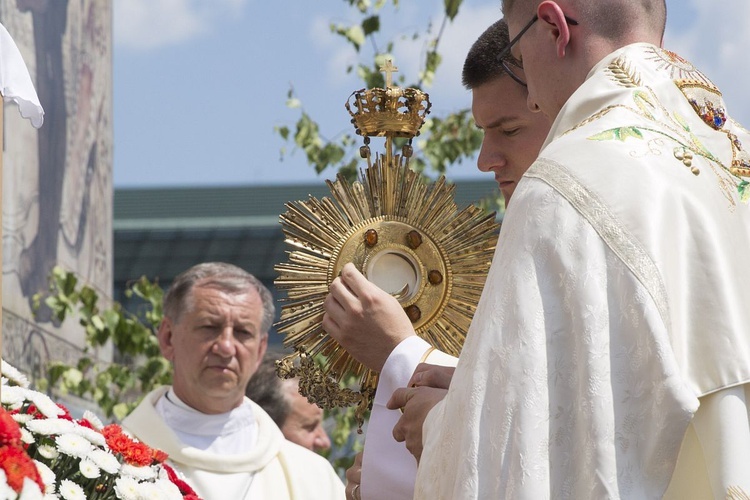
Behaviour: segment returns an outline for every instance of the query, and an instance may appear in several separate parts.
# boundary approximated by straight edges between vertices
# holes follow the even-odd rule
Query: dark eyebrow
[[[479,130],[487,129],[496,128],[510,122],[520,121],[520,116],[504,116],[491,122],[484,127],[482,127],[475,123],[475,124]]]

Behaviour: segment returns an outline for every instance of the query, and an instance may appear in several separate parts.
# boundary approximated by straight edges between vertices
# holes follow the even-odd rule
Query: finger
[[[410,387],[426,386],[445,389],[449,388],[455,368],[433,365],[422,363],[416,368],[414,373],[410,379],[408,385]]]
[[[352,294],[357,297],[360,298],[369,292],[373,287],[378,288],[373,284],[351,263],[347,263],[342,269],[340,276],[343,284],[348,287]]]
[[[393,393],[386,405],[388,409],[396,410],[395,409],[403,408],[413,396],[412,390],[408,388],[399,388]]]
[[[392,433],[394,439],[398,442],[404,442],[406,439],[406,432],[405,425],[401,423],[403,422],[403,415],[394,427]]]
[[[334,299],[343,307],[354,298],[355,298],[352,292],[349,288],[340,277],[336,277],[329,286],[329,293],[328,297],[332,297]]]

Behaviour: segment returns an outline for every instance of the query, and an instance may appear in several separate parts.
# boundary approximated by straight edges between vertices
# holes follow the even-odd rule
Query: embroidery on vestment
[[[673,53],[662,49],[649,49],[652,55],[646,59],[656,60],[659,69],[666,70],[696,112],[706,124],[727,134],[731,142],[733,154],[732,164],[728,166],[706,148],[692,130],[689,121],[678,112],[671,112],[661,103],[653,90],[644,84],[635,64],[621,56],[610,62],[605,71],[616,85],[631,89],[634,106],[623,104],[609,106],[581,122],[563,135],[599,119],[615,109],[622,108],[648,121],[604,130],[587,138],[591,140],[605,141],[614,140],[624,142],[629,138],[646,140],[649,152],[653,152],[655,147],[664,143],[652,138],[651,133],[677,143],[672,152],[675,157],[695,175],[700,175],[700,170],[696,164],[696,157],[705,159],[716,176],[721,190],[733,209],[736,204],[736,197],[738,192],[740,201],[747,203],[750,199],[750,184],[739,176],[750,175],[750,155],[743,149],[738,137],[723,128],[728,119],[720,92],[717,87],[688,61]],[[675,75],[690,77],[689,79],[674,80]],[[631,152],[631,156],[638,156],[637,152]],[[647,137],[643,132],[650,132]]]
[[[724,102],[720,90],[714,86],[709,86],[695,80],[675,80],[675,83],[696,112],[706,124],[715,130],[725,133],[730,141],[733,154],[732,164],[729,170],[735,176],[750,177],[750,155],[743,147],[742,143],[737,136],[724,127],[728,119]]]

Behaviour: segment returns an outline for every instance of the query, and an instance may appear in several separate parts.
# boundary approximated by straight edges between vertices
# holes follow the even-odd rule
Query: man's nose
[[[313,445],[315,450],[326,450],[330,448],[331,444],[330,439],[325,430],[322,426],[318,426],[318,427]]]
[[[489,172],[497,168],[504,166],[506,162],[506,157],[502,150],[498,147],[493,145],[485,139],[483,142],[477,161],[477,166],[480,171],[485,172]]]
[[[216,354],[223,357],[231,357],[235,355],[236,349],[235,345],[234,332],[231,327],[224,328],[212,347],[212,351]]]

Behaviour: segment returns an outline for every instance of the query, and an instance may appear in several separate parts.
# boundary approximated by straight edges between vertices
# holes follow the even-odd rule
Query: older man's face
[[[297,381],[293,380],[288,380],[283,382],[283,387],[291,407],[289,414],[281,427],[282,432],[288,440],[314,451],[321,451],[330,448],[331,444],[329,437],[323,427],[323,410],[309,401],[299,393]]]
[[[200,286],[200,282],[190,291],[184,311],[175,322],[165,319],[159,333],[160,345],[163,355],[173,363],[174,371],[173,387],[178,397],[190,406],[204,413],[212,414],[230,411],[242,403],[247,383],[257,368],[266,350],[267,344],[267,334],[261,330],[263,311],[260,295],[254,290],[239,294],[230,294],[211,287]]]

